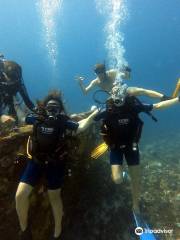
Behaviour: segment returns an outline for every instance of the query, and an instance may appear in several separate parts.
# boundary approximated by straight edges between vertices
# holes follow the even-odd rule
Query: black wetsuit
[[[64,172],[66,161],[67,156],[62,152],[65,151],[63,145],[65,140],[64,138],[67,130],[71,131],[75,131],[79,128],[79,124],[71,120],[65,115],[59,115],[56,119],[52,120],[48,119],[49,118],[42,120],[38,120],[37,116],[33,115],[28,115],[26,118],[26,124],[33,124],[32,149],[32,160],[29,161],[20,181],[28,184],[34,187],[38,181],[43,174],[45,174],[48,186],[48,189],[54,190],[60,188],[63,182]],[[65,150],[68,151],[68,149]]]
[[[96,116],[94,120],[97,121],[102,120],[103,124],[102,125],[102,134],[104,137],[105,142],[109,145],[110,151],[110,161],[111,165],[122,165],[123,160],[123,156],[125,156],[128,165],[135,165],[139,164],[139,153],[138,144],[141,134],[142,127],[143,123],[137,115],[141,112],[150,112],[153,108],[153,104],[141,104],[133,97],[127,97],[124,104],[122,106],[118,107],[113,106],[101,112]],[[133,144],[136,144],[136,148],[133,149]]]
[[[5,61],[0,61],[0,115],[2,115],[6,107],[8,107],[8,114],[11,115],[17,119],[17,115],[14,104],[13,97],[19,92],[23,100],[27,107],[31,110],[33,110],[34,106],[28,95],[26,88],[22,80],[22,71],[20,66],[16,62],[3,60]]]

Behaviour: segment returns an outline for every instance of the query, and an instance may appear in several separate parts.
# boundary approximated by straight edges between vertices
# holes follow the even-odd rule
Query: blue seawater
[[[83,96],[76,81],[74,80],[74,76],[81,75],[86,77],[85,84],[95,77],[93,70],[94,63],[105,61],[110,66],[111,49],[105,44],[109,33],[106,27],[113,19],[117,20],[123,8],[124,16],[116,26],[115,31],[123,38],[120,42],[120,51],[123,50],[122,56],[132,69],[132,79],[127,83],[131,86],[137,86],[157,90],[170,96],[173,91],[178,77],[180,77],[180,32],[179,28],[180,24],[180,14],[179,16],[180,2],[177,0],[172,1],[160,0],[88,0],[84,1],[80,0],[71,0],[67,1],[59,0],[34,0],[30,1],[18,0],[0,0],[1,11],[0,18],[0,52],[4,53],[5,57],[19,63],[23,69],[23,77],[30,96],[34,101],[46,95],[49,89],[57,88],[63,91],[67,106],[70,112],[78,112],[88,110],[93,103],[92,93],[87,96]],[[145,116],[143,116],[146,126],[144,135],[148,137],[154,134],[159,135],[163,132],[176,131],[179,129],[180,105],[176,105],[168,109],[155,113],[159,120],[158,124],[154,123]],[[150,103],[159,101],[145,97],[143,100]],[[106,9],[108,4],[117,9],[112,11]],[[118,3],[123,4],[124,8],[118,5]]]

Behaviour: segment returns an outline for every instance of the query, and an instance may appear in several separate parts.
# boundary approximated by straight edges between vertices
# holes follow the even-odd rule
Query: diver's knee
[[[16,204],[17,203],[22,202],[28,198],[27,194],[25,192],[21,191],[17,191],[15,197]]]
[[[29,196],[31,192],[32,188],[32,187],[27,184],[23,183],[20,183],[16,192],[15,199],[16,203],[22,201],[26,200]]]
[[[61,200],[61,189],[56,189],[58,190],[48,190],[48,195],[51,203],[54,203]]]
[[[115,184],[117,184],[117,185],[122,183],[123,181],[123,177],[121,176],[115,176],[117,177],[113,176],[112,175],[112,179]]]

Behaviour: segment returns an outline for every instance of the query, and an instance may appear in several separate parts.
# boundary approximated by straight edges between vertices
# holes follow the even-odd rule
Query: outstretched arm
[[[20,85],[19,92],[23,99],[27,107],[32,111],[33,111],[34,107],[35,107],[33,103],[32,102],[29,97],[26,89],[24,84],[23,83]]]
[[[163,101],[155,104],[153,104],[153,109],[155,109],[159,110],[160,109],[164,109],[172,106],[178,103],[180,103],[180,97],[175,97],[177,98],[174,98],[170,100]]]
[[[127,92],[129,95],[134,96],[138,96],[142,95],[147,96],[154,98],[162,98],[164,95],[163,94],[156,91],[146,89],[142,88],[134,87],[128,87]]]
[[[97,85],[97,79],[91,81],[89,85],[86,87],[84,86],[83,82],[84,78],[83,77],[79,77],[78,79],[77,77],[77,80],[79,84],[82,91],[85,95],[92,89]]]
[[[79,126],[77,130],[77,134],[82,132],[88,128],[93,121],[95,116],[97,115],[98,111],[99,110],[96,110],[86,118],[78,122]]]

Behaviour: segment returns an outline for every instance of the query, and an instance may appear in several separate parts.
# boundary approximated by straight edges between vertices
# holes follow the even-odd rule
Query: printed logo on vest
[[[129,123],[129,119],[119,119],[118,121],[119,125],[128,125]]]
[[[52,134],[54,132],[54,128],[50,128],[42,127],[41,128],[42,133],[47,134]]]

